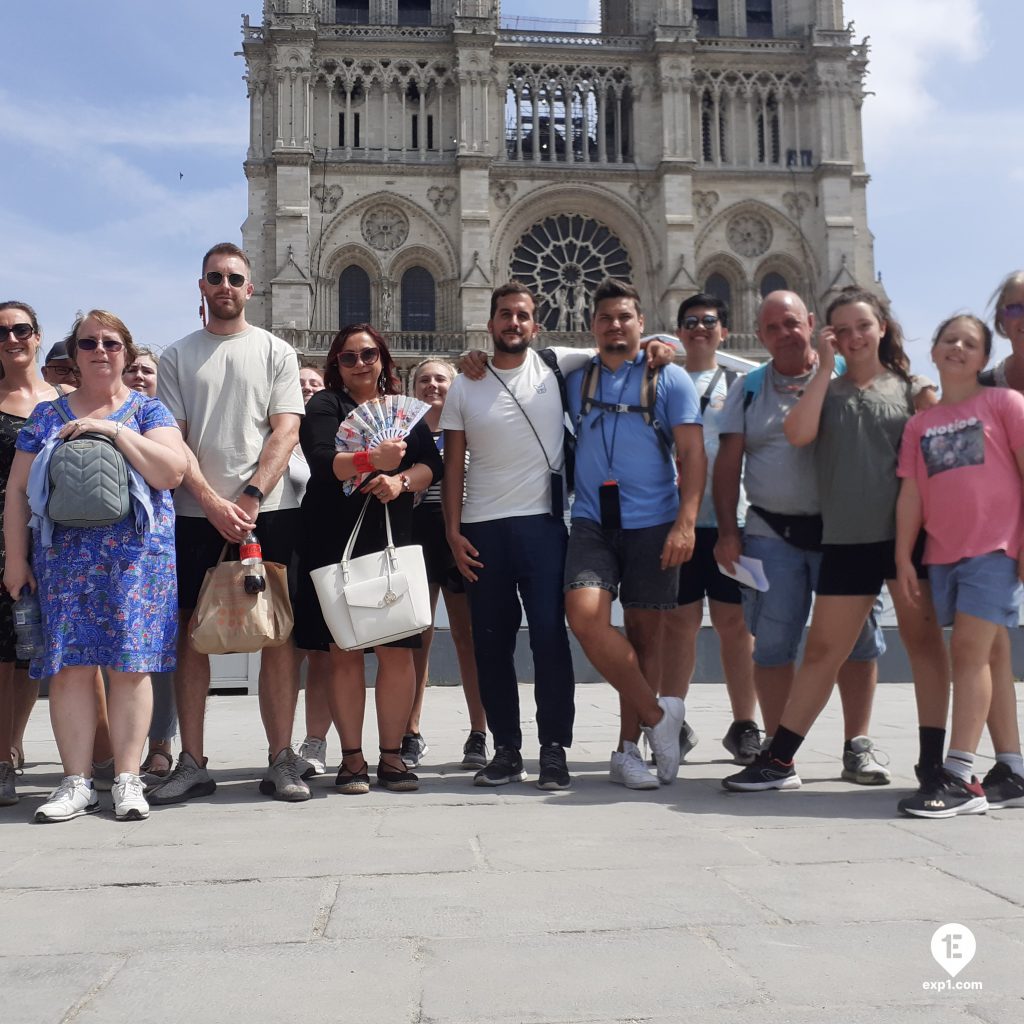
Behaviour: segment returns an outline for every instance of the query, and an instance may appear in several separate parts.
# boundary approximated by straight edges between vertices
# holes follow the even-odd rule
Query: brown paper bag
[[[194,613],[188,627],[193,648],[202,654],[252,653],[266,647],[276,647],[286,642],[292,631],[293,613],[289,598],[286,567],[278,563],[266,562],[255,565],[244,566],[238,561],[223,561],[228,547],[226,543],[217,564],[207,570]],[[244,578],[248,575],[264,575],[267,586],[260,594],[247,594],[244,589]]]

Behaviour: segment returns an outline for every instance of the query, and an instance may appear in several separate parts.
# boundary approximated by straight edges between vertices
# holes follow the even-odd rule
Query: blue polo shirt
[[[678,513],[679,499],[674,458],[667,458],[653,426],[647,424],[640,413],[614,413],[592,407],[577,428],[574,517],[600,523],[598,489],[605,480],[616,480],[619,485],[622,526],[626,529],[638,529],[674,521]],[[689,376],[679,367],[671,364],[661,368],[655,402],[655,417],[671,444],[672,428],[684,424],[701,424],[699,397]],[[594,398],[617,404],[640,405],[642,379],[647,370],[644,353],[640,353],[634,362],[627,361],[614,373],[594,358],[600,376]],[[582,389],[589,366],[568,375],[567,394],[573,423],[577,422],[582,404]]]

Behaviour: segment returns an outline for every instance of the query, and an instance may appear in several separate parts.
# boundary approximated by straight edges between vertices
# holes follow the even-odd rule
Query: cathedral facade
[[[264,0],[263,25],[243,25],[252,134],[245,164],[250,204],[242,234],[257,288],[251,316],[315,359],[343,324],[367,320],[383,330],[401,361],[486,344],[491,288],[515,276],[539,295],[538,319],[550,344],[578,344],[589,338],[589,293],[607,274],[633,281],[643,297],[648,331],[674,329],[677,303],[700,289],[727,297],[733,312],[730,346],[738,355],[758,352],[753,331],[759,297],[774,288],[791,287],[819,310],[835,289],[854,282],[876,288],[860,119],[868,49],[844,25],[842,0],[602,0],[600,32],[563,31],[564,23],[517,18],[496,0]]]

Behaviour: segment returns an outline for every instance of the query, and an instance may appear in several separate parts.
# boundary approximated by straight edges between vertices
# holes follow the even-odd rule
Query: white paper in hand
[[[735,572],[728,569],[720,563],[716,563],[722,574],[737,581],[741,584],[762,592],[769,590],[769,582],[763,570],[762,560],[741,555],[735,567]]]

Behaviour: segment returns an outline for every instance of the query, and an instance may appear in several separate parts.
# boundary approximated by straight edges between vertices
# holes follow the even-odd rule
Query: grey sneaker
[[[885,766],[888,762],[888,757],[874,746],[871,740],[865,735],[851,739],[843,753],[843,762],[842,779],[861,785],[885,785],[891,783],[891,775]],[[885,761],[878,761],[880,756]]]
[[[406,733],[403,737],[400,749],[402,761],[409,767],[414,768],[420,766],[422,759],[429,751],[429,747],[421,733]]]
[[[113,799],[115,817],[122,821],[128,820],[133,821],[148,819],[150,809],[144,795],[144,784],[139,776],[131,773],[122,773],[115,778],[111,791]]]
[[[755,722],[751,720],[737,720],[732,723],[722,741],[723,746],[732,755],[733,763],[739,765],[751,765],[761,750],[761,734]]]
[[[474,730],[469,733],[463,748],[463,755],[460,765],[461,769],[479,769],[485,767],[488,762],[488,758],[486,742],[486,735],[482,732]]]
[[[211,795],[216,790],[216,784],[206,768],[208,759],[204,757],[202,765],[198,764],[192,756],[183,750],[179,756],[178,763],[166,781],[149,792],[149,804],[154,805],[174,804],[198,797]]]
[[[111,790],[114,779],[114,758],[101,762],[93,762],[93,772],[92,779],[95,790],[106,792]]]
[[[18,803],[19,799],[16,791],[15,782],[16,771],[12,762],[0,762],[0,806],[10,806]]]
[[[311,794],[308,785],[302,780],[299,768],[299,762],[291,747],[284,747],[271,762],[259,786],[260,792],[265,795],[272,795],[276,799],[292,802],[298,802],[310,799]]]
[[[685,705],[683,700],[677,697],[659,697],[658,702],[664,713],[660,721],[654,726],[643,726],[643,730],[654,756],[658,777],[661,783],[667,785],[672,783],[676,777],[680,763],[680,734],[685,718]]]
[[[45,803],[37,811],[34,817],[36,822],[43,823],[67,821],[82,815],[93,813],[99,810],[99,800],[95,787],[87,785],[83,776],[65,776]]]
[[[326,775],[326,762],[327,740],[307,735],[297,751],[300,775],[304,780],[316,776]]]

